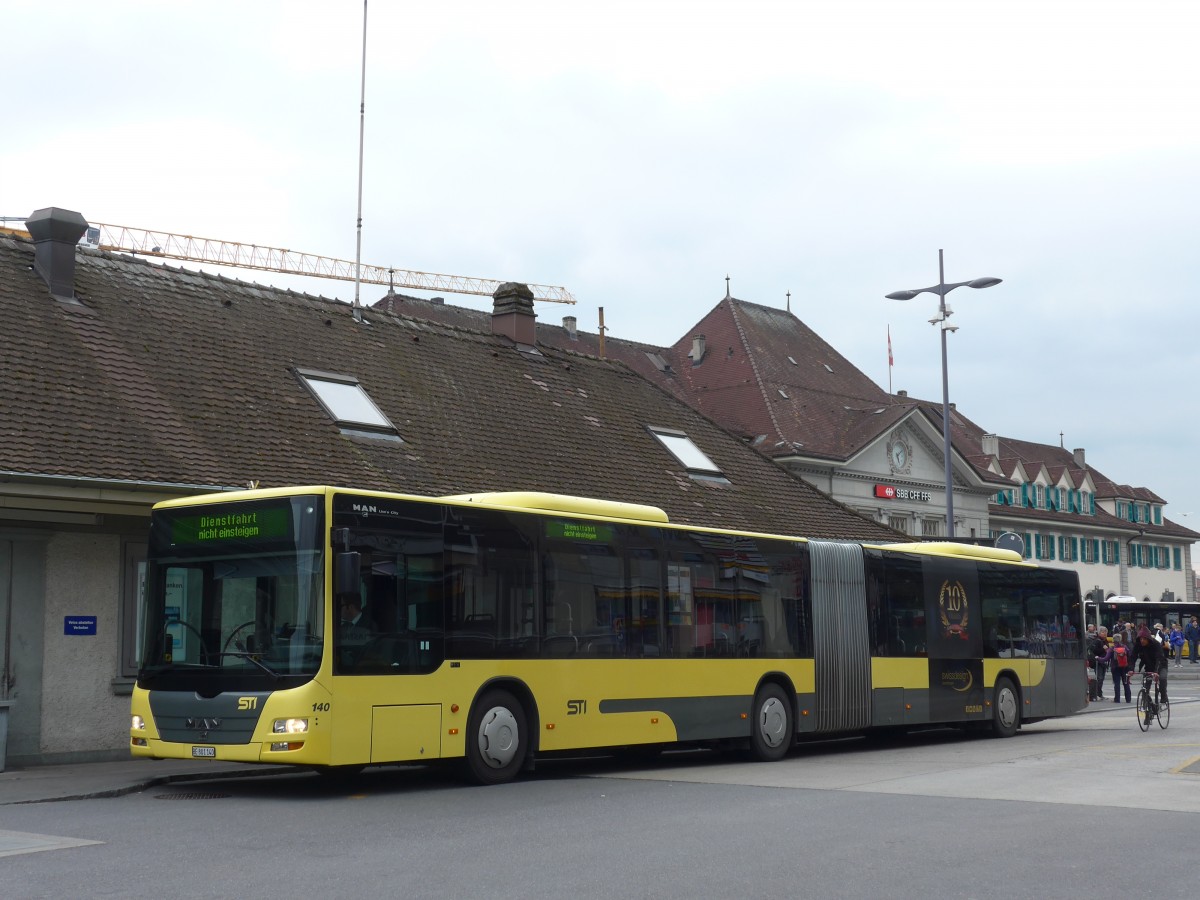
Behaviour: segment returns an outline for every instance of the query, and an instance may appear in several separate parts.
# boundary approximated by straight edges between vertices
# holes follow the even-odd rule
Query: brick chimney
[[[536,315],[533,311],[533,294],[526,284],[510,282],[500,285],[493,294],[494,304],[492,319],[492,333],[508,337],[516,343],[531,346],[536,343],[535,330]]]
[[[53,207],[36,210],[26,221],[26,227],[35,243],[35,271],[49,287],[51,294],[55,299],[65,302],[76,302],[74,292],[75,258],[76,246],[87,230],[87,223],[80,213]]]

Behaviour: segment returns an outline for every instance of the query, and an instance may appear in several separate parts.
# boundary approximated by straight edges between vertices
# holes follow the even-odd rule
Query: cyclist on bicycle
[[[1132,669],[1158,673],[1158,690],[1160,702],[1167,705],[1167,680],[1168,662],[1162,644],[1155,640],[1146,626],[1141,626],[1138,631],[1133,650],[1132,661]]]

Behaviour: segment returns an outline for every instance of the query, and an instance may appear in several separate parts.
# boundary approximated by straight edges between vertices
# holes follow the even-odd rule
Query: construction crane
[[[278,248],[100,223],[90,223],[85,242],[102,250],[231,267],[348,281],[356,281],[356,264],[351,261]],[[364,283],[387,285],[391,287],[453,293],[491,296],[503,282],[499,280],[449,275],[362,264],[358,280]],[[527,284],[537,301],[576,304],[575,298],[563,287],[534,284]],[[17,229],[0,227],[0,232],[25,234]],[[0,217],[3,222],[25,220],[14,217]]]

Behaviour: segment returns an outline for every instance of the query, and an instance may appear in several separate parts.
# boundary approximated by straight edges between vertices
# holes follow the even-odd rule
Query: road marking
[[[97,845],[105,842],[47,835],[0,830],[0,857],[90,845]]]
[[[1170,770],[1171,774],[1181,774],[1200,775],[1200,755],[1190,760],[1186,763],[1180,766]]]

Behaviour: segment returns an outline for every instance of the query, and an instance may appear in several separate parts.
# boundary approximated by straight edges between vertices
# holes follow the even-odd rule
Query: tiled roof
[[[32,244],[0,238],[0,359],[0,471],[106,480],[222,485],[328,483],[435,495],[493,490],[544,490],[661,506],[677,522],[814,536],[890,540],[896,533],[859,516],[773,464],[703,416],[620,363],[544,346],[539,354],[523,353],[471,316],[450,325],[367,309],[366,324],[356,324],[346,304],[93,251],[78,250],[75,286],[82,306],[57,302],[32,269]],[[354,376],[396,427],[404,442],[343,435],[295,376],[296,367]],[[719,465],[730,484],[696,481],[645,429],[650,425],[682,429]]]
[[[726,297],[670,349],[676,358],[685,357],[692,349],[693,335],[703,334],[707,351],[697,365],[691,358],[680,364],[679,378],[697,407],[747,438],[763,437],[762,448],[768,455],[813,457],[846,460],[893,427],[911,411],[894,400],[791,312]]]
[[[917,409],[940,431],[942,427],[942,403],[905,396],[890,396],[789,311],[725,297],[669,349],[609,337],[605,344],[605,356],[620,360],[646,378],[746,439],[763,438],[757,445],[767,456],[803,456],[843,460],[851,457]],[[1165,502],[1150,490],[1115,484],[1092,466],[1079,467],[1073,452],[1061,447],[998,436],[998,460],[1003,476],[991,471],[992,457],[981,451],[986,430],[952,406],[951,439],[955,450],[971,465],[982,482],[999,487],[1010,486],[1019,464],[1033,478],[1044,465],[1051,482],[1057,484],[1065,474],[1077,488],[1090,477],[1100,498],[1119,497],[1159,503]],[[450,324],[486,329],[489,313],[405,298],[392,306],[416,316]],[[599,353],[599,336],[579,331],[572,336],[561,326],[538,322],[538,345],[573,349],[595,355]],[[1054,521],[1078,520],[1080,524],[1128,525],[1098,509],[1096,517],[1045,511]],[[690,357],[695,334],[705,337],[705,353],[697,366]],[[1192,533],[1176,524],[1182,537]],[[994,510],[1000,516],[1017,512]],[[669,366],[664,372],[655,358]]]

